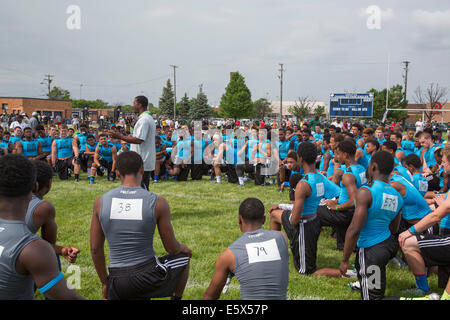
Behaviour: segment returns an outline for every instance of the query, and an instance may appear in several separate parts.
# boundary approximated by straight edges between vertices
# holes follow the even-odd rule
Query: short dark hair
[[[409,155],[405,157],[404,161],[404,165],[412,165],[414,168],[419,169],[422,167],[421,161],[419,157],[415,154],[409,154]]]
[[[289,180],[290,188],[289,195],[290,201],[295,201],[295,189],[298,183],[303,179],[303,175],[300,173],[296,173],[292,175],[291,176]]]
[[[143,161],[140,155],[137,153],[133,151],[128,151],[121,153],[117,158],[117,169],[122,176],[133,174],[136,175],[143,166]]]
[[[141,107],[147,108],[148,106],[148,99],[144,96],[140,95],[142,96],[139,96],[135,97],[135,100],[141,105],[143,106]]]
[[[379,151],[380,145],[380,144],[377,140],[373,139],[369,140],[366,144],[370,144],[369,143],[375,146],[377,151],[378,149]]]
[[[310,142],[304,142],[299,145],[298,152],[298,156],[302,158],[306,163],[310,164],[314,164],[317,158],[317,146]]]
[[[384,146],[390,150],[393,150],[395,153],[397,150],[397,144],[395,142],[391,141],[387,141],[383,143],[383,147]]]
[[[94,135],[90,134],[86,137],[86,140],[90,139],[94,139],[95,141],[95,139]]]
[[[371,159],[371,162],[373,162],[377,164],[380,172],[381,174],[388,175],[393,171],[394,167],[394,160],[393,156],[389,153],[385,151],[379,151],[373,155]]]
[[[37,171],[37,177],[36,181],[37,181],[39,186],[39,190],[48,185],[48,183],[52,180],[53,176],[53,171],[49,164],[47,162],[39,160],[33,160],[32,162],[35,167],[36,167]]]
[[[296,151],[291,151],[289,152],[288,153],[288,154],[286,158],[291,158],[295,160],[296,162],[298,159],[297,153],[294,152]]]
[[[256,198],[247,198],[240,204],[239,209],[239,214],[243,219],[244,221],[253,222],[262,222],[264,215],[265,211],[263,203],[258,199]]]
[[[357,147],[356,149],[356,144],[351,140],[344,140],[337,145],[337,149],[345,153],[351,155],[349,156],[354,156],[356,153]]]
[[[45,130],[44,126],[43,126],[39,124],[40,125],[37,125],[35,129],[36,131]]]
[[[36,167],[26,157],[16,154],[7,154],[7,155],[0,157],[0,197],[9,198],[16,198],[25,196],[30,193],[33,189],[36,181],[37,171]]]
[[[401,141],[402,137],[402,134],[398,132],[391,132],[390,135],[395,135],[397,139],[400,139]]]

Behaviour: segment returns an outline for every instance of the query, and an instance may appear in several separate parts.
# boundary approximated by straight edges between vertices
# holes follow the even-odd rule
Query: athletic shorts
[[[448,281],[450,274],[450,235],[444,237],[442,236],[426,234],[416,235],[421,254],[427,267],[438,266],[438,288],[444,288]]]
[[[107,296],[108,300],[147,300],[151,298],[171,297],[179,283],[181,276],[189,262],[189,257],[185,254],[178,254],[174,255],[167,255],[160,258],[155,257],[147,261],[131,267],[113,268],[109,268],[109,274],[107,280]]]
[[[69,158],[61,160],[62,159],[57,159],[55,165],[57,174],[58,174],[59,179],[63,180],[67,180],[68,178],[68,169],[72,167],[72,165],[73,157],[69,157]]]
[[[294,266],[299,273],[304,274],[311,274],[315,272],[317,268],[316,264],[317,252],[317,244],[321,229],[320,221],[316,215],[308,219],[300,220],[299,225],[292,225],[290,222],[291,210],[285,210],[282,214],[282,224],[290,242],[290,246],[293,256]]]
[[[371,247],[365,248],[357,248],[357,251],[355,261],[355,267],[357,271],[357,276],[361,286],[361,296],[363,300],[380,300],[384,298],[386,286],[386,265],[396,254],[399,248],[399,245],[396,237],[391,235],[388,239]]]

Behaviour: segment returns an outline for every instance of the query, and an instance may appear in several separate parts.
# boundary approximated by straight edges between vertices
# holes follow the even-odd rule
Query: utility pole
[[[282,123],[282,110],[283,92],[283,74],[284,70],[283,67],[283,63],[279,63],[279,64],[281,67],[281,69],[279,69],[280,73],[280,77],[279,75],[280,81],[280,123]]]
[[[405,69],[404,67],[405,73],[403,77],[404,77],[404,101],[406,101],[407,93],[407,86],[408,70],[409,70],[408,67],[410,63],[409,61],[403,61],[404,65],[405,63]]]
[[[82,98],[82,88],[83,84],[80,84],[80,101]]]
[[[48,97],[50,96],[51,86],[52,81],[53,83],[53,79],[51,79],[55,76],[53,75],[46,74],[42,82],[40,83],[43,84],[47,84],[48,88]]]
[[[176,68],[177,68],[179,67],[175,65],[171,65],[169,66],[173,67],[174,71],[174,122],[176,119]]]

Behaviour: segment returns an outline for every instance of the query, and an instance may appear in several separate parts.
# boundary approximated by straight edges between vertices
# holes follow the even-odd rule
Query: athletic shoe
[[[432,293],[423,297],[400,297],[400,300],[440,300],[440,296],[439,295],[435,293]]]
[[[409,289],[405,289],[401,291],[401,295],[406,295],[423,296],[429,295],[432,293],[431,290],[425,291],[419,288],[415,287]]]
[[[252,181],[250,180],[252,179],[247,176],[244,176],[243,178],[244,182]]]
[[[343,276],[341,277],[350,278],[357,278],[357,274],[356,269],[350,270],[349,268],[346,273],[346,276],[348,277]]]
[[[153,182],[154,184],[158,183],[158,180],[154,180]]]
[[[78,183],[80,181],[78,180],[80,179],[76,178],[75,177],[74,182]]]
[[[349,285],[350,289],[355,291],[359,291],[361,290],[361,286],[359,281],[355,281],[357,282],[353,282],[349,283]]]

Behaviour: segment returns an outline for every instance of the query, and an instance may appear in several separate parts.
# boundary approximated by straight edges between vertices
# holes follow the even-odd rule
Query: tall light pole
[[[171,65],[169,66],[173,67],[174,71],[174,122],[176,119],[176,68],[177,68],[179,67],[175,65]]]
[[[404,71],[405,69],[404,82],[404,101],[406,101],[407,93],[407,81],[408,77],[409,63],[411,62],[407,61],[403,61],[404,65],[405,63],[405,67]]]
[[[279,75],[280,81],[280,121],[282,124],[282,110],[283,92],[283,74],[284,70],[283,67],[283,63],[279,63],[281,69],[279,69],[280,73],[280,77]]]
[[[80,101],[82,98],[82,88],[83,84],[80,84]]]

